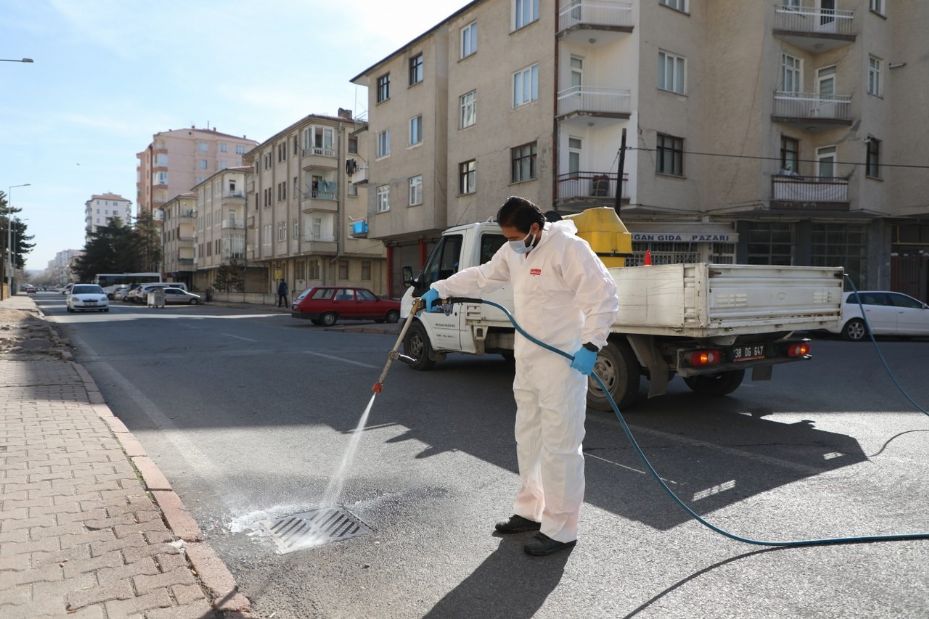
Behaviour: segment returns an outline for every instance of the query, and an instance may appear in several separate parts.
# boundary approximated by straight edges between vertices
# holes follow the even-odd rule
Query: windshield
[[[101,287],[96,285],[75,285],[72,290],[72,294],[104,294],[104,293]]]

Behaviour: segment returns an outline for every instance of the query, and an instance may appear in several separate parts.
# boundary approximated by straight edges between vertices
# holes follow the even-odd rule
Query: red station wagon
[[[380,322],[396,323],[400,316],[400,301],[379,298],[370,291],[363,288],[337,287],[313,287],[302,292],[292,303],[292,317],[310,319],[314,324],[330,326],[336,323],[338,319],[365,319]]]

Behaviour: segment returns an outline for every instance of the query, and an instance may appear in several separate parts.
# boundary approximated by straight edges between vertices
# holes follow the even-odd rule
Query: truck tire
[[[424,326],[416,319],[410,327],[404,340],[404,354],[414,360],[408,364],[416,370],[424,371],[432,369],[435,363],[432,357],[432,350],[428,335]]]
[[[851,341],[862,341],[868,336],[868,329],[866,324],[861,318],[853,318],[845,324],[842,330],[842,335],[844,339]]]
[[[696,393],[704,395],[717,396],[725,396],[735,391],[741,384],[744,378],[745,370],[733,370],[714,374],[685,377],[684,380],[688,387]]]
[[[630,346],[623,340],[610,340],[606,346],[599,352],[595,366],[595,370],[606,385],[613,399],[622,411],[631,407],[639,397],[641,370],[637,359]],[[612,411],[609,401],[602,392],[596,382],[590,377],[587,398],[588,406],[594,410],[605,411]]]

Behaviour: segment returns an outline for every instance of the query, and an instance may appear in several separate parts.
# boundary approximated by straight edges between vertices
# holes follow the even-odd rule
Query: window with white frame
[[[423,200],[423,179],[421,175],[417,175],[408,179],[409,191],[409,199],[408,206],[414,206],[422,204]]]
[[[880,15],[885,16],[885,4],[884,0],[870,0],[869,5],[871,11]]]
[[[376,157],[381,158],[386,157],[390,155],[390,129],[386,129],[379,132],[377,136]]]
[[[335,151],[334,145],[335,137],[335,131],[333,127],[321,126],[311,126],[304,129],[303,134],[304,138],[304,149],[310,154],[326,156],[335,156]]]
[[[465,58],[473,54],[477,51],[477,22],[474,21],[460,29],[460,58]]]
[[[278,222],[277,241],[286,241],[287,226],[286,222]]]
[[[208,144],[205,142],[198,142],[197,147],[198,145],[198,150],[201,152],[208,152],[209,148]]]
[[[244,154],[246,151],[245,145],[241,144],[236,144],[235,149],[236,154]]]
[[[520,29],[539,19],[539,0],[513,0],[513,6],[514,10],[513,15],[514,30]]]
[[[786,53],[782,53],[781,72],[781,91],[787,93],[799,93],[802,89],[802,60]]]
[[[686,62],[685,58],[663,51],[659,51],[658,70],[658,88],[662,90],[668,91],[680,94],[685,94],[686,90]]]
[[[468,194],[476,192],[476,160],[469,160],[459,164],[459,194]]]
[[[659,0],[659,4],[681,12],[687,12],[688,8],[688,0]]]
[[[422,143],[422,115],[417,115],[409,120],[409,144],[412,146],[417,145]]]
[[[299,222],[294,221],[292,225],[292,240],[299,240],[299,236],[300,228]]]
[[[263,244],[267,245],[272,243],[272,224],[267,224],[263,226],[262,235]]]
[[[389,196],[389,192],[390,188],[389,185],[382,185],[377,187],[376,192],[376,212],[381,213],[390,211]]]
[[[537,64],[531,66],[516,72],[513,76],[513,107],[516,108],[538,99],[538,81],[539,73]]]
[[[876,96],[881,96],[881,83],[882,63],[881,59],[872,55],[873,56],[869,56],[868,81],[868,94]]]
[[[459,97],[459,127],[463,129],[471,126],[476,123],[476,90],[473,90]]]
[[[208,169],[208,160],[206,159],[202,159],[198,160],[198,168],[202,170],[204,170]]]

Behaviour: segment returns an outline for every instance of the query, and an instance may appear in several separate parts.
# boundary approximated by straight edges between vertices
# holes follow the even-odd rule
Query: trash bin
[[[148,293],[147,305],[150,307],[163,308],[165,305],[165,296],[164,289],[159,287],[153,290]]]

